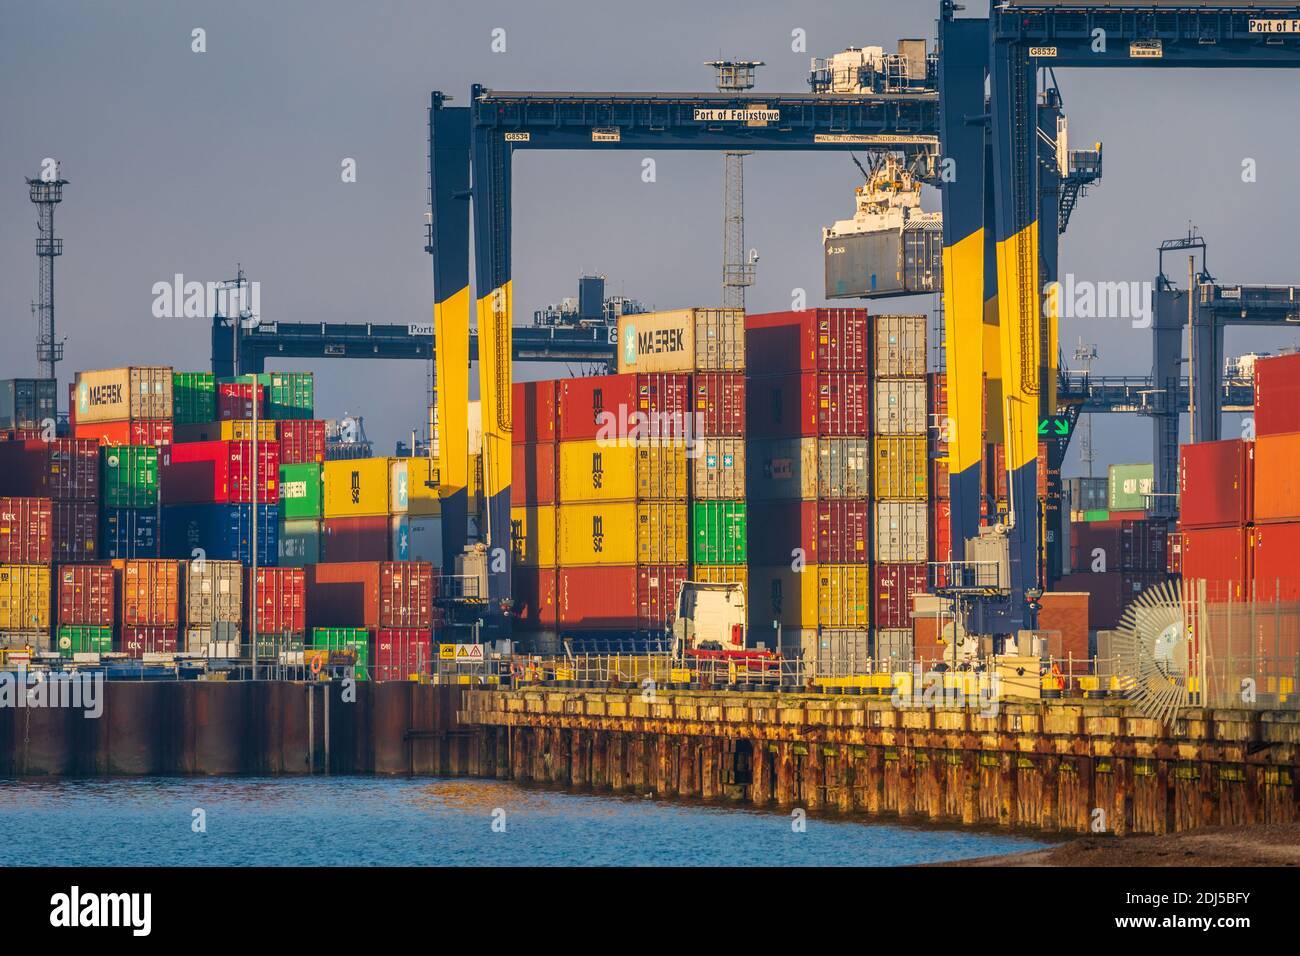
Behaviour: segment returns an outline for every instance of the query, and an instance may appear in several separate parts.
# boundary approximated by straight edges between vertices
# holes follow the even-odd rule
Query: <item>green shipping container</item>
[[[264,661],[277,660],[280,653],[287,653],[300,652],[304,650],[304,640],[300,634],[279,635],[262,634],[257,636],[257,655]],[[241,654],[247,656],[247,646],[241,646]]]
[[[747,560],[747,507],[745,501],[696,501],[693,510],[693,559],[696,564],[745,564]]]
[[[280,521],[278,539],[279,557],[278,564],[282,567],[304,567],[310,564],[320,563],[321,549],[321,522],[316,519],[294,519]]]
[[[193,372],[178,372],[173,374],[173,420],[175,424],[201,424],[216,421],[216,381],[213,373]]]
[[[143,508],[157,506],[159,498],[158,448],[153,446],[108,446],[101,449],[101,502],[107,508]]]
[[[78,653],[108,653],[112,651],[112,639],[113,629],[109,626],[93,626],[61,625],[57,632],[57,647],[61,655],[69,658]]]
[[[1110,511],[1144,510],[1147,506],[1146,496],[1154,491],[1154,466],[1150,464],[1122,464],[1110,466],[1108,474],[1109,482],[1108,506]]]
[[[318,518],[322,516],[323,489],[322,484],[322,466],[316,463],[282,465],[279,472],[281,517],[285,519]]]
[[[312,634],[311,649],[316,650],[325,650],[329,651],[349,649],[356,650],[357,662],[355,676],[360,680],[368,680],[369,648],[369,630],[362,628],[315,628]]]
[[[314,419],[314,374],[309,372],[296,372],[294,373],[272,373],[270,377],[267,414],[270,419]]]
[[[1104,522],[1110,520],[1110,512],[1106,510],[1089,510],[1084,512],[1083,519],[1087,523],[1096,522]]]

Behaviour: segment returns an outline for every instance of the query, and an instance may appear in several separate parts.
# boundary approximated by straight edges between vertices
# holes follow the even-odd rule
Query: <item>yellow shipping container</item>
[[[52,594],[51,569],[47,566],[25,565],[0,565],[0,630],[49,630],[51,624]]]
[[[413,516],[436,516],[441,514],[441,502],[438,484],[438,471],[436,463],[426,457],[414,457],[402,460],[406,469],[408,486],[408,496],[406,513]]]
[[[776,646],[773,622],[777,621],[785,628],[804,628],[815,627],[817,622],[817,566],[805,566],[802,572],[796,572],[789,565],[749,566],[749,588],[747,592],[749,627],[755,641],[765,641],[769,647]]]
[[[927,474],[929,462],[927,438],[923,436],[910,436],[896,437],[876,436],[873,440],[876,465],[875,470],[875,495],[878,499],[907,500],[926,500],[928,488]]]
[[[533,567],[554,567],[556,562],[557,522],[556,507],[548,504],[511,507],[511,541],[516,561],[522,566]]]
[[[376,516],[390,514],[389,490],[391,458],[346,459],[323,462],[324,502],[324,514],[325,518],[356,516]]]
[[[817,625],[830,628],[869,628],[872,602],[872,567],[865,564],[848,565],[816,565],[817,595]]]
[[[689,543],[687,509],[684,503],[662,502],[614,502],[610,503],[561,504],[558,510],[558,561],[562,566],[652,564],[684,564],[688,562]]]
[[[562,502],[579,502],[653,500],[684,501],[687,495],[687,458],[684,442],[648,441],[632,444],[611,444],[592,440],[561,442],[559,446],[559,495]]]
[[[181,443],[209,441],[251,440],[253,428],[251,420],[224,420],[226,421],[174,425],[174,437],[176,442]],[[267,419],[260,419],[258,423],[258,442],[278,442],[277,429],[278,421]]]
[[[744,565],[712,565],[696,564],[690,572],[690,580],[697,582],[722,584],[733,583],[742,584],[746,589],[746,596],[748,601],[748,567]]]

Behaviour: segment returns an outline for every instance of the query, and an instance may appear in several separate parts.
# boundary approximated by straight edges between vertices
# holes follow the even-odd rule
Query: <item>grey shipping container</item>
[[[240,656],[240,623],[228,621],[219,621],[210,625],[187,627],[185,631],[185,643],[184,648],[186,652],[214,658],[232,658]]]
[[[804,662],[806,667],[810,666],[814,675],[828,677],[856,675],[871,672],[870,632],[866,629],[823,629],[801,632],[809,636],[800,639],[811,652],[805,651]]]
[[[1069,508],[1084,511],[1108,509],[1109,485],[1107,477],[1072,477],[1064,479],[1064,490],[1070,497]]]
[[[885,563],[907,563],[927,561],[928,539],[927,503],[923,502],[880,501],[875,504],[876,523],[875,530],[875,561]]]
[[[689,449],[687,454],[695,456],[691,459],[692,477],[692,493],[695,498],[706,499],[742,499],[746,497],[745,456],[745,441],[739,438],[695,438],[696,447]]]
[[[241,562],[206,560],[187,563],[186,588],[186,624],[191,627],[206,627],[218,622],[239,623],[242,619],[242,590],[243,568]]]
[[[57,417],[57,380],[48,378],[29,378],[25,379],[8,379],[0,381],[0,430],[17,429],[42,429],[46,422],[54,422]]]
[[[874,375],[877,379],[894,378],[925,377],[927,369],[927,317],[923,315],[905,315],[881,314],[874,317],[875,329],[875,360]]]
[[[875,407],[872,417],[876,433],[883,435],[926,435],[928,426],[927,407],[927,383],[925,378],[884,378],[876,380],[875,393]]]
[[[835,498],[840,499],[865,499],[870,495],[872,462],[869,438],[861,437],[845,438],[800,438],[749,441],[746,467],[749,496],[758,500]]]
[[[896,665],[906,665],[914,657],[914,643],[912,629],[879,629],[874,632],[873,656],[880,665],[887,669],[891,668],[891,662]]]
[[[902,227],[840,236],[827,236],[824,241],[825,293],[827,298],[881,298],[942,291],[942,224],[934,220],[917,220]]]

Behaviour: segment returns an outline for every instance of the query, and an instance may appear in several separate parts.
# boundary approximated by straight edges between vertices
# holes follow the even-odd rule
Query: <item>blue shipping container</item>
[[[252,504],[198,504],[165,506],[163,510],[163,545],[165,557],[186,560],[194,559],[196,549],[202,549],[205,557],[211,560],[238,560],[248,567],[252,562]],[[278,560],[279,504],[258,505],[257,549],[259,566],[277,566]]]
[[[159,517],[156,509],[103,508],[100,517],[100,558],[107,559],[157,558],[161,556],[160,551]]]

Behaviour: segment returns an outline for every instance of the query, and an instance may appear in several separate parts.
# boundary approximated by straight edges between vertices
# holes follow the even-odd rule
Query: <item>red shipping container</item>
[[[1246,528],[1241,527],[1184,529],[1181,534],[1183,547],[1182,574],[1185,581],[1206,580],[1206,599],[1211,602],[1244,600],[1248,594],[1248,582],[1252,580],[1251,555]]]
[[[952,539],[951,502],[945,499],[932,501],[930,505],[930,526],[931,560],[938,562],[952,562]]]
[[[1121,562],[1120,570],[1163,572],[1167,570],[1169,522],[1167,518],[1147,518],[1135,521],[1127,520],[1120,523]]]
[[[216,402],[218,420],[251,420],[254,416],[254,388],[257,388],[257,418],[266,419],[266,387],[250,383],[218,383]]]
[[[689,566],[684,565],[663,565],[641,566],[637,567],[637,628],[644,630],[670,629],[675,620],[677,600],[682,584],[689,579]]]
[[[98,506],[95,501],[54,500],[52,504],[53,559],[57,563],[94,561],[98,555],[97,545],[99,528]]]
[[[951,492],[949,462],[945,452],[936,452],[932,449],[932,457],[930,481],[930,499],[937,501],[949,501]]]
[[[809,310],[746,315],[746,364],[750,374],[758,376],[780,374],[796,371],[833,371],[866,372],[870,370],[871,321],[866,308],[820,308]]]
[[[380,566],[378,609],[378,623],[379,627],[427,628],[432,626],[432,610],[436,592],[436,581],[431,563],[411,561],[385,561]]]
[[[251,503],[253,491],[252,441],[208,441],[175,445],[161,455],[160,481],[164,503]],[[273,442],[259,442],[257,449],[259,463],[257,479],[257,498],[259,503],[273,504],[278,501],[279,445]]]
[[[562,567],[558,572],[558,620],[561,628],[611,629],[635,630],[638,626],[638,569],[634,565]]]
[[[322,524],[322,561],[330,563],[341,562],[373,562],[387,560],[392,556],[392,534],[388,515],[326,518]]]
[[[600,437],[621,438],[634,436],[656,437],[655,432],[668,438],[684,434],[688,415],[692,410],[689,375],[678,373],[628,373],[622,374],[559,380],[557,388],[558,430],[560,440],[591,440]]]
[[[942,438],[945,442],[950,429],[947,425],[948,411],[947,384],[945,372],[936,372],[927,374],[930,423],[932,431],[938,431],[942,433]]]
[[[1166,566],[1169,573],[1175,575],[1182,575],[1182,537],[1180,532],[1170,531],[1167,536],[1167,559]]]
[[[704,437],[743,437],[745,433],[745,372],[697,372],[694,377],[694,397],[696,418],[693,427],[694,433]]]
[[[923,563],[906,563],[902,564],[879,564],[874,567],[875,598],[872,622],[874,627],[879,629],[908,628],[912,626],[912,599],[914,595],[927,593],[927,566]]]
[[[375,680],[386,681],[409,680],[432,673],[433,652],[431,631],[426,629],[396,629],[387,628],[376,631],[372,672]]]
[[[1257,526],[1250,531],[1250,545],[1255,601],[1300,601],[1300,521]]]
[[[1289,355],[1257,359],[1254,368],[1254,405],[1255,433],[1257,437],[1300,431],[1300,353]]]
[[[558,443],[541,443],[517,444],[512,446],[511,501],[513,505],[538,504],[553,504],[556,500],[558,487],[557,470]]]
[[[182,574],[182,562],[162,559],[132,559],[117,563],[122,569],[120,584],[122,603],[121,623],[125,626],[147,626],[178,627],[180,622],[179,608]]]
[[[761,534],[751,534],[749,546],[754,564],[787,565],[800,556],[806,564],[865,564],[871,561],[870,545],[871,505],[869,501],[844,499],[754,501],[750,503],[749,527],[763,530]]]
[[[55,439],[47,442],[38,438],[24,441],[0,442],[0,479],[7,488],[22,495],[68,500],[97,500],[99,493],[99,447],[97,442],[87,439]]]
[[[1180,524],[1184,529],[1241,526],[1253,520],[1253,503],[1255,444],[1238,439],[1180,446],[1179,491]]]
[[[2,497],[0,501],[0,564],[50,564],[53,559],[53,541],[54,531],[51,499],[42,497]]]
[[[748,425],[750,434],[756,438],[832,437],[866,436],[870,434],[871,381],[866,373],[822,372],[749,379],[747,386]]]
[[[989,444],[994,470],[994,486],[997,500],[1005,502],[1008,498],[1008,483],[1005,454],[1005,446],[1001,444]],[[1038,448],[1036,472],[1037,482],[1037,493],[1040,498],[1047,498],[1049,488],[1048,450],[1046,442],[1040,442]]]
[[[281,465],[321,463],[325,460],[325,422],[321,420],[282,420],[278,422],[279,460]]]
[[[245,593],[244,612],[246,633],[253,633],[253,607],[257,610],[256,633],[267,635],[292,634],[304,634],[306,630],[306,589],[304,568],[285,568],[248,568]],[[345,622],[330,622],[321,626],[350,626]]]
[[[178,649],[178,628],[155,625],[134,625],[121,628],[120,648],[132,658],[139,659],[147,653],[176,653]]]
[[[433,603],[436,596],[436,582],[432,565],[424,562],[361,561],[308,566],[306,580],[308,618],[312,627],[427,628],[432,626]]]
[[[174,440],[174,429],[172,420],[154,419],[139,419],[130,421],[98,422],[75,425],[74,434],[76,438],[93,440],[100,445],[112,446],[123,445],[151,445],[159,447],[170,446]]]
[[[1093,573],[1103,573],[1123,570],[1121,530],[1116,522],[1094,523],[1072,523],[1071,528],[1071,566],[1074,571]]]
[[[513,606],[517,629],[527,631],[553,631],[558,628],[557,573],[555,568],[531,568],[516,565],[511,571]]]
[[[552,379],[533,382],[515,382],[512,387],[512,443],[519,444],[541,442],[552,442],[556,440],[557,409],[557,382]]]
[[[59,625],[113,626],[116,618],[116,570],[109,564],[69,564],[59,568],[57,574],[57,621]]]
[[[1254,443],[1254,456],[1252,506],[1254,524],[1300,522],[1300,432],[1259,436]]]

